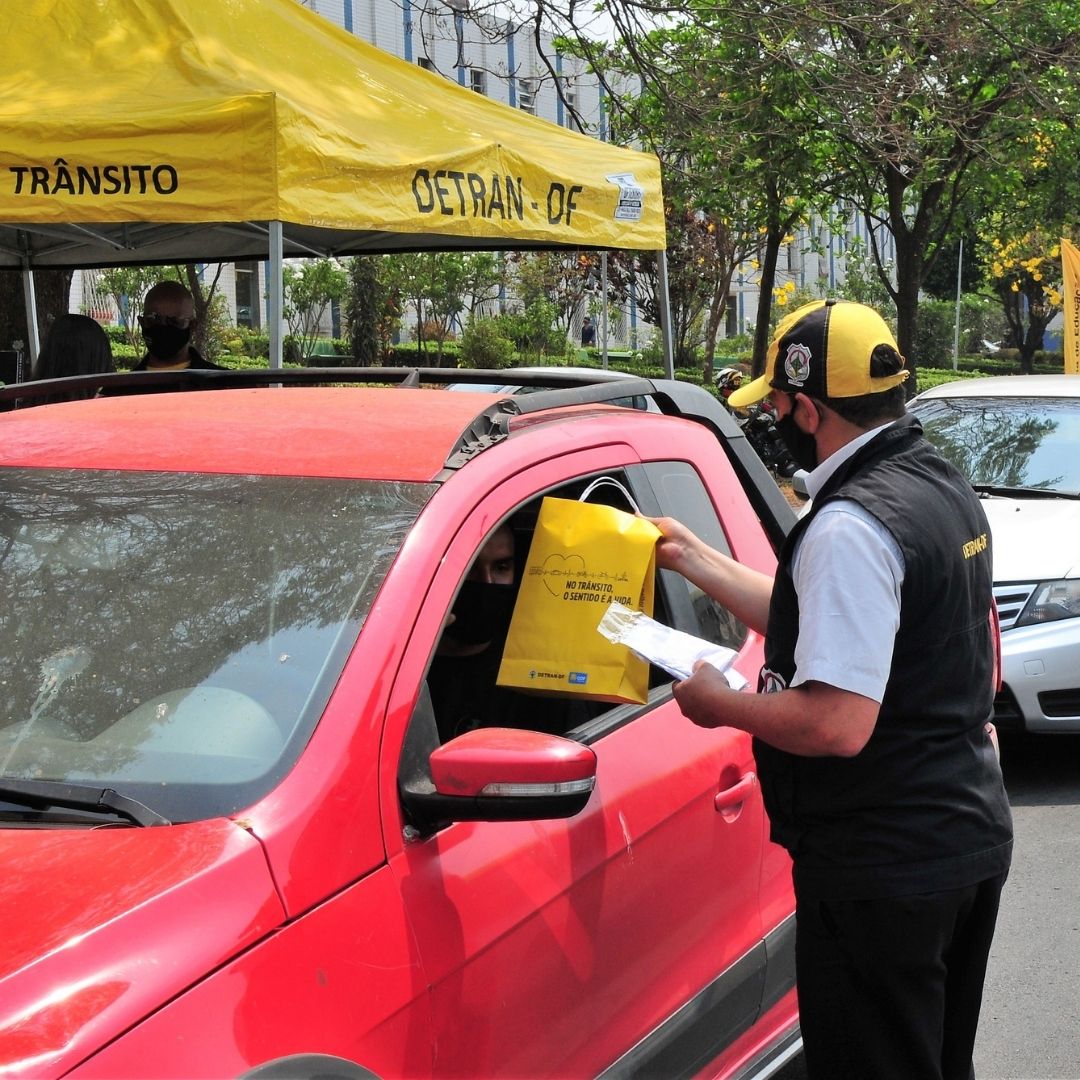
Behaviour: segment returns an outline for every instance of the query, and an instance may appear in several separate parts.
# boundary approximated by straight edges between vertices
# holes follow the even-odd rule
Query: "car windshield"
[[[1080,490],[1080,399],[1035,397],[957,397],[924,400],[911,405],[930,441],[977,486],[1024,489],[1074,494]]]
[[[140,801],[172,821],[206,818],[240,810],[269,790],[293,763],[320,717],[382,579],[433,487],[429,485],[287,477],[25,469],[0,471],[0,703],[0,777],[103,785]]]

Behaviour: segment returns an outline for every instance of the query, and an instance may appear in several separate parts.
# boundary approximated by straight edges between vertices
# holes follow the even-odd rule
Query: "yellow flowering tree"
[[[1002,304],[1009,331],[1009,344],[1019,350],[1021,371],[1026,374],[1032,373],[1035,352],[1042,347],[1044,330],[1062,305],[1060,250],[1058,243],[1037,228],[1018,237],[1004,240],[994,236],[989,242],[991,256],[988,268],[990,282]]]

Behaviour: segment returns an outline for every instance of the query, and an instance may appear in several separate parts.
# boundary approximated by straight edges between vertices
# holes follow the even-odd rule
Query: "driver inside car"
[[[496,681],[517,593],[517,571],[514,530],[505,522],[491,534],[475,558],[460,589],[437,646],[427,678],[440,738],[443,743],[473,728],[499,726],[563,734],[568,726],[566,702],[497,686]]]

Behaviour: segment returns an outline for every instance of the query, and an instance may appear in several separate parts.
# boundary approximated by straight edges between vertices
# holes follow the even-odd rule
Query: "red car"
[[[720,404],[700,388],[669,382],[599,383],[522,396],[455,393],[426,384],[468,372],[332,371],[333,387],[315,372],[103,376],[105,396],[27,408],[33,386],[0,390],[0,559],[3,569],[0,766],[0,1076],[104,1078],[769,1076],[799,1049],[793,954],[793,903],[787,854],[770,843],[748,737],[732,729],[699,730],[680,715],[666,674],[654,669],[647,704],[595,706],[585,721],[558,733],[480,727],[441,744],[425,675],[472,559],[501,522],[528,522],[544,494],[576,495],[597,475],[619,478],[646,514],[672,514],[746,563],[771,572],[776,548],[794,518],[787,504]],[[676,575],[658,574],[656,618],[739,651],[736,667],[753,683],[761,662],[761,639]],[[604,400],[647,393],[661,412],[606,406]]]

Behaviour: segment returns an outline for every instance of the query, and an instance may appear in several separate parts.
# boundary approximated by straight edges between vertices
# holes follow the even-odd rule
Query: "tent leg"
[[[667,261],[665,249],[657,252],[659,300],[659,311],[662,336],[665,378],[674,379],[673,347]]]
[[[607,252],[603,251],[600,258],[601,264],[601,293],[602,303],[601,314],[602,366],[604,370],[608,369],[608,336],[609,332],[608,319],[608,300],[609,300]]]
[[[269,234],[270,262],[267,286],[268,304],[268,322],[270,349],[269,365],[273,370],[282,368],[283,353],[283,229],[281,220],[270,221]]]
[[[24,299],[28,332],[27,348],[23,365],[23,373],[19,378],[29,378],[29,372],[34,364],[40,352],[40,338],[38,328],[36,295],[33,272],[28,266],[23,268],[23,283]]]

